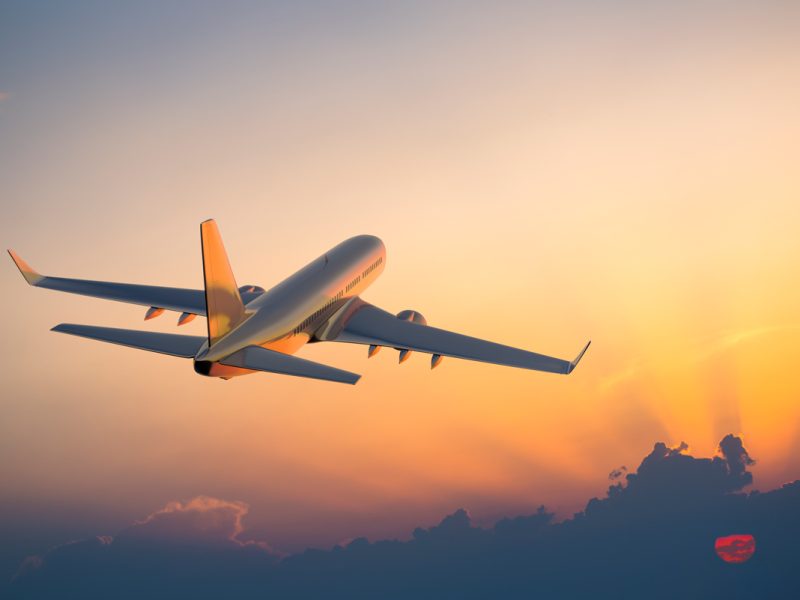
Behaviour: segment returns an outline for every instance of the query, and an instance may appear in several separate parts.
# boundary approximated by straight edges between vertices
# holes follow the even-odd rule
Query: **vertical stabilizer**
[[[244,307],[217,226],[213,218],[201,223],[201,239],[207,316],[209,345],[211,346],[242,322],[245,316]]]

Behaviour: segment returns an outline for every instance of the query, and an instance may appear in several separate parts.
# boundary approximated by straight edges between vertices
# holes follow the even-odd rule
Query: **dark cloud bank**
[[[236,596],[275,598],[800,598],[800,481],[766,493],[741,493],[742,488],[752,482],[751,461],[739,438],[729,435],[720,443],[720,457],[698,459],[687,454],[685,445],[672,449],[658,442],[634,474],[615,469],[606,498],[590,500],[584,511],[558,524],[543,507],[531,515],[501,520],[491,529],[475,527],[464,509],[455,512],[430,529],[417,528],[410,541],[382,541],[371,543],[363,538],[328,551],[314,550],[282,557],[263,543],[242,541],[242,520],[248,507],[241,503],[202,497],[183,503],[175,502],[112,537],[102,537],[65,544],[24,562],[9,589],[13,598],[231,598]],[[722,562],[713,551],[716,536],[748,532],[756,537],[757,551],[747,563],[735,565]]]

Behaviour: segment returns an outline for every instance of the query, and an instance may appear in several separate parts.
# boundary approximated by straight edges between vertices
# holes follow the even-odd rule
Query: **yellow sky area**
[[[354,389],[280,377],[254,376],[226,382],[198,378],[187,362],[43,333],[33,322],[84,313],[75,320],[173,331],[166,323],[142,323],[138,309],[120,306],[103,313],[97,301],[58,301],[55,294],[17,287],[28,298],[45,294],[50,305],[35,318],[20,316],[31,328],[29,335],[47,346],[22,348],[27,357],[45,347],[50,361],[6,409],[15,427],[4,439],[20,453],[3,466],[23,494],[120,505],[123,510],[202,492],[251,501],[254,521],[287,538],[303,527],[340,534],[328,520],[336,514],[336,524],[386,534],[398,533],[385,517],[401,506],[400,522],[411,525],[434,520],[443,512],[465,504],[476,517],[543,503],[567,511],[579,508],[587,497],[604,492],[607,472],[623,463],[634,468],[655,441],[688,442],[697,455],[710,455],[724,433],[741,433],[759,464],[755,469],[757,486],[767,488],[794,477],[790,460],[797,438],[799,384],[793,376],[797,328],[773,306],[761,305],[778,324],[749,329],[714,331],[697,328],[694,303],[641,305],[638,313],[625,303],[613,311],[618,295],[586,294],[574,313],[538,319],[536,294],[496,294],[501,308],[488,317],[479,308],[448,310],[447,282],[440,280],[424,309],[429,318],[441,314],[445,326],[568,356],[577,350],[588,328],[595,342],[578,370],[567,378],[448,360],[432,373],[420,355],[398,367],[395,352],[386,350],[367,361],[365,348],[333,345],[306,348],[303,356],[365,373]],[[372,299],[395,310],[422,304],[386,304],[397,290],[388,268]],[[181,328],[202,335],[203,322]],[[593,318],[595,310],[609,319]]]

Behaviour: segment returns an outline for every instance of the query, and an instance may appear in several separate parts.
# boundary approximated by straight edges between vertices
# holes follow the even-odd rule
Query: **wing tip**
[[[570,362],[568,367],[567,374],[570,374],[575,368],[581,360],[591,344],[591,340],[590,339],[573,361]]]
[[[61,323],[52,327],[49,331],[70,334],[74,334],[75,330],[78,326],[74,324],[68,323]]]
[[[24,278],[29,285],[36,286],[44,277],[34,269],[12,249],[8,249],[7,251]]]

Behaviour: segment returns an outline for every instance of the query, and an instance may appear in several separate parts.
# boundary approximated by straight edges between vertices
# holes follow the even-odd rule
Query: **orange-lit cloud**
[[[199,544],[233,543],[239,545],[256,545],[264,550],[272,551],[264,541],[242,541],[239,537],[244,530],[242,519],[247,515],[249,508],[246,503],[219,499],[207,496],[198,496],[187,501],[173,501],[120,533],[127,538]]]

